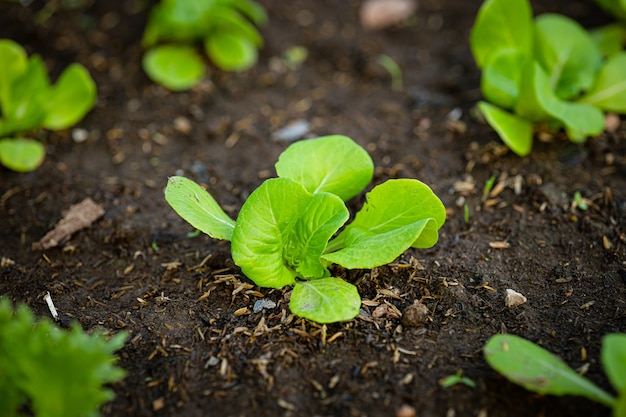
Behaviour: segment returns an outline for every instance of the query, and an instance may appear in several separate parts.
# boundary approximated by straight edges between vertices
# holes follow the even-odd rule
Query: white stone
[[[510,289],[506,289],[505,303],[507,307],[511,308],[514,307],[524,304],[527,300],[525,296],[518,292],[514,290]]]

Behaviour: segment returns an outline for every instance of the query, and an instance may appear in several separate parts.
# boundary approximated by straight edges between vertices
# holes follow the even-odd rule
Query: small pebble
[[[309,122],[301,119],[287,125],[280,129],[276,131],[272,134],[272,139],[275,141],[293,142],[305,136],[309,132],[310,126]]]
[[[415,408],[407,404],[403,404],[398,410],[396,414],[396,417],[416,417],[416,412]]]
[[[89,132],[85,129],[80,128],[76,128],[72,130],[72,138],[75,143],[80,143],[84,142],[88,139],[89,135]]]
[[[253,307],[253,311],[254,313],[258,313],[265,309],[271,309],[276,307],[276,303],[274,301],[262,299],[256,301]]]
[[[510,289],[506,289],[505,301],[505,305],[510,308],[518,306],[523,304],[528,300],[525,296],[518,292],[514,290]]]
[[[417,301],[415,303],[405,309],[402,316],[402,325],[406,327],[418,327],[424,324],[427,318],[429,312],[427,307],[423,304]]]

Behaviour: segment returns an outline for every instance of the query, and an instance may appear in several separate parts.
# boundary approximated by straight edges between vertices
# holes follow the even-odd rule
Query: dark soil
[[[262,30],[266,43],[257,66],[242,74],[224,73],[212,67],[207,81],[190,92],[172,94],[150,82],[140,68],[140,40],[148,6],[140,2],[93,1],[78,10],[59,10],[41,24],[33,23],[42,1],[27,7],[0,1],[0,37],[12,38],[43,57],[54,77],[71,62],[84,63],[98,83],[99,99],[96,108],[77,126],[90,134],[84,143],[74,143],[71,131],[40,133],[48,152],[44,166],[29,175],[0,170],[0,254],[5,260],[0,271],[0,293],[29,305],[39,316],[50,316],[42,296],[49,290],[65,325],[75,319],[87,330],[129,331],[130,335],[118,358],[128,377],[113,386],[117,398],[102,409],[104,416],[400,416],[414,408],[419,416],[609,416],[609,409],[581,398],[538,396],[507,382],[487,365],[480,350],[489,337],[502,331],[521,335],[549,349],[604,388],[611,389],[598,362],[602,335],[626,330],[626,124],[578,147],[557,134],[548,143],[537,141],[530,157],[520,158],[506,151],[493,131],[471,115],[480,96],[478,75],[466,39],[481,1],[422,0],[416,18],[399,27],[377,32],[363,31],[357,20],[359,1],[264,1],[272,23]],[[267,177],[274,175],[273,164],[287,143],[271,140],[272,132],[300,118],[310,122],[310,135],[347,134],[369,150],[377,167],[375,182],[397,177],[417,178],[432,186],[448,208],[448,218],[434,249],[408,251],[393,264],[372,270],[334,271],[357,285],[365,302],[362,316],[350,322],[322,326],[290,315],[285,292],[255,287],[232,262],[228,243],[186,235],[193,231],[163,200],[167,177],[179,172],[204,184],[234,218],[245,197]],[[30,248],[62,218],[63,211],[89,196],[106,210],[101,219],[56,248],[39,251]],[[591,1],[559,1],[535,7],[535,13],[553,11],[569,15],[589,27],[610,21]],[[375,62],[381,53],[394,58],[404,71],[404,92],[392,92],[388,74]],[[306,46],[310,56],[300,68],[287,69],[280,59],[287,47]],[[416,326],[399,316],[418,299],[429,308],[427,322]],[[437,381],[459,371],[476,382],[476,389],[461,385],[443,389]],[[528,302],[515,308],[504,307],[505,290],[511,288],[527,296]],[[261,298],[277,302],[277,307],[254,314],[252,305]],[[494,195],[481,202],[485,181],[495,175]],[[576,191],[591,202],[585,211],[572,203]],[[465,222],[464,203],[470,210]]]

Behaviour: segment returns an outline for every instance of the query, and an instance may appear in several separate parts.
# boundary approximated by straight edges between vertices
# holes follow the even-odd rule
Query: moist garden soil
[[[609,416],[610,410],[583,398],[538,396],[508,382],[485,363],[480,349],[492,334],[506,332],[521,335],[549,349],[602,387],[611,390],[599,360],[601,336],[626,330],[626,125],[576,146],[559,134],[539,133],[531,156],[520,158],[505,149],[494,132],[476,117],[473,108],[480,96],[478,71],[469,52],[468,35],[481,1],[424,0],[408,22],[382,31],[365,31],[358,22],[359,1],[299,1],[263,0],[270,16],[258,65],[243,73],[223,73],[210,65],[206,81],[189,92],[172,93],[152,83],[142,71],[140,39],[150,3],[91,1],[76,10],[59,9],[47,18],[40,13],[44,1],[27,6],[0,2],[0,37],[13,39],[43,57],[54,79],[72,61],[86,66],[98,84],[99,100],[93,111],[74,130],[38,133],[48,152],[42,168],[26,175],[0,170],[0,292],[15,302],[26,302],[41,318],[51,315],[42,297],[49,291],[61,315],[60,326],[76,320],[86,331],[129,332],[128,341],[118,354],[127,378],[111,386],[117,397],[102,408],[103,416],[345,416]],[[431,186],[448,209],[438,245],[428,250],[409,250],[392,264],[371,270],[333,270],[334,274],[356,284],[364,301],[360,316],[349,322],[323,326],[291,316],[288,306],[289,289],[277,290],[255,287],[230,260],[229,244],[198,235],[164,202],[163,192],[168,176],[180,173],[204,184],[233,218],[246,198],[265,178],[275,175],[272,164],[289,143],[275,139],[274,132],[300,119],[309,123],[308,137],[337,134],[350,136],[370,152],[377,168],[373,184],[392,178],[418,178]],[[89,196],[106,212],[99,220],[54,248],[39,251],[32,248],[63,216],[63,212]],[[590,27],[611,21],[590,1],[535,3],[535,13],[559,11]],[[382,53],[394,59],[403,70],[403,90],[393,92],[389,75],[376,61]],[[460,370],[477,385],[443,388],[438,381]],[[290,65],[283,55],[292,46],[305,46],[309,56],[301,66]],[[515,289],[529,299],[524,305],[505,307],[505,290]],[[417,301],[429,308],[426,318],[415,317],[413,305]],[[254,312],[257,300],[273,301],[277,306]],[[484,184],[493,176],[496,182],[490,196],[483,197]],[[573,197],[578,191],[588,206],[584,211]],[[363,194],[349,204],[357,210],[365,199]]]

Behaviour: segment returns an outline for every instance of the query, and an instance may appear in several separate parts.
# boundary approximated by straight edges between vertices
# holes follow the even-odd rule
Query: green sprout
[[[605,335],[602,340],[601,362],[609,380],[617,393],[617,398],[602,389],[586,378],[578,374],[563,361],[538,345],[515,335],[494,335],[483,348],[484,356],[489,365],[509,380],[523,387],[528,390],[542,394],[559,395],[571,395],[582,396],[605,405],[613,409],[613,417],[626,417],[626,334],[615,334]]]
[[[451,375],[441,379],[438,384],[444,388],[448,388],[458,384],[463,384],[471,388],[476,388],[476,383],[471,379],[463,376],[463,372],[460,368],[454,375]]]
[[[482,194],[481,201],[484,203],[487,199],[495,183],[495,179],[496,179],[495,175],[492,175],[485,183]]]
[[[415,179],[392,179],[376,186],[367,193],[364,206],[347,226],[343,227],[351,216],[345,202],[362,192],[373,178],[374,168],[371,158],[363,148],[346,136],[334,135],[292,143],[280,156],[275,166],[278,177],[267,179],[244,202],[236,221],[230,218],[208,192],[191,180],[178,176],[169,179],[165,192],[165,199],[179,215],[194,227],[214,238],[231,241],[232,258],[246,276],[261,287],[278,288],[293,286],[289,307],[294,314],[321,323],[351,320],[358,315],[361,302],[356,286],[340,278],[332,277],[328,267],[333,263],[352,269],[372,268],[390,263],[409,248],[430,248],[438,242],[438,231],[445,221],[445,208],[439,199],[427,185]]]
[[[391,87],[393,91],[402,91],[403,87],[403,80],[402,71],[400,67],[397,62],[387,55],[383,54],[378,56],[377,61],[384,69],[388,71],[391,77]]]

